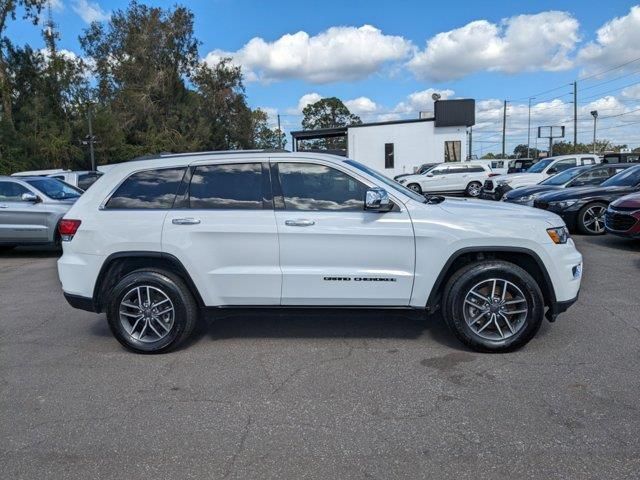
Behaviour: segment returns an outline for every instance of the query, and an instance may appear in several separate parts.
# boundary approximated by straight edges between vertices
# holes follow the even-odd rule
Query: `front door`
[[[282,272],[282,305],[372,306],[405,306],[409,304],[413,285],[415,251],[413,230],[410,218],[400,201],[394,211],[383,213],[364,211],[365,192],[373,184],[349,171],[319,160],[272,158],[272,179],[274,190],[275,213],[279,236],[280,265]]]
[[[278,255],[278,238],[269,182],[268,164],[244,159],[236,162],[208,164],[200,162],[193,165],[183,183],[186,187],[165,219],[162,237],[162,251],[179,257],[201,293],[205,304],[210,306],[257,305],[276,305],[280,304],[281,276]]]
[[[46,210],[42,203],[21,200],[24,193],[34,193],[23,185],[13,181],[0,181],[0,243],[26,243],[30,242],[41,243],[48,242],[50,238]]]

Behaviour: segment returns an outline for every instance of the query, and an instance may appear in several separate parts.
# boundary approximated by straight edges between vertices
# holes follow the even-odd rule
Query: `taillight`
[[[71,241],[78,229],[81,223],[81,220],[67,219],[61,219],[58,225],[58,231],[63,242],[64,241]]]

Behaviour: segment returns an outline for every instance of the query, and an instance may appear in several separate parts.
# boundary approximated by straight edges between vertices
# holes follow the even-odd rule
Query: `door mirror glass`
[[[40,201],[39,197],[34,194],[30,192],[26,193],[21,194],[21,200],[25,202],[37,203]]]
[[[390,199],[388,193],[384,189],[377,187],[370,189],[366,191],[365,203],[365,210],[384,212],[390,211],[393,207],[393,204]]]

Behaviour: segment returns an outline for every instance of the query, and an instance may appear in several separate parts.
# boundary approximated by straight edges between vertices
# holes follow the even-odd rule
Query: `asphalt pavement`
[[[502,355],[477,354],[462,347],[436,317],[427,321],[412,315],[384,312],[253,312],[219,318],[201,325],[192,341],[176,352],[158,356],[135,355],[124,350],[110,335],[104,316],[72,309],[63,300],[55,268],[56,251],[19,250],[0,254],[0,478],[12,479],[384,479],[407,478],[456,479],[505,479],[528,478],[622,479],[640,476],[640,243],[609,237],[575,238],[585,258],[584,282],[579,302],[553,324],[545,321],[537,337],[521,351]]]

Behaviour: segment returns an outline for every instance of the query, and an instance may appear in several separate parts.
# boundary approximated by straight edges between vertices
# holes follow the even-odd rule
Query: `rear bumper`
[[[64,296],[70,306],[74,308],[91,312],[96,312],[96,310],[92,298],[84,297],[79,295],[75,295],[64,292]]]
[[[480,194],[480,199],[500,201],[504,195],[513,189],[507,185],[501,185],[496,187],[495,187],[494,191],[485,191],[483,188]]]

